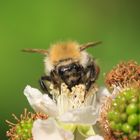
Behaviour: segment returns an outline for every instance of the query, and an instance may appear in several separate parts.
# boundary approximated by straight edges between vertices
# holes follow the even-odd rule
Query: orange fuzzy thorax
[[[76,59],[80,59],[80,53],[79,44],[78,44],[75,42],[68,42],[64,43],[59,43],[52,45],[52,46],[49,52],[49,57],[53,64],[54,64],[60,61],[61,60],[67,59],[69,58]]]

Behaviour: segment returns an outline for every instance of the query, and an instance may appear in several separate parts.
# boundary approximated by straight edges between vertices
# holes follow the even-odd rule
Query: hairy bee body
[[[93,46],[99,43],[101,42],[99,42],[89,43],[85,45],[79,45],[78,43],[74,42],[67,42],[63,43],[59,43],[52,45],[52,46],[49,51],[44,50],[30,49],[31,50],[27,49],[23,51],[38,52],[46,55],[45,60],[44,58],[45,70],[45,75],[41,77],[40,82],[41,87],[45,92],[49,92],[45,81],[48,81],[54,84],[55,87],[60,89],[61,87],[61,83],[65,83],[68,87],[70,89],[76,85],[83,84],[85,85],[87,91],[88,91],[97,78],[99,74],[99,68],[96,64],[94,60],[85,50],[88,47]]]

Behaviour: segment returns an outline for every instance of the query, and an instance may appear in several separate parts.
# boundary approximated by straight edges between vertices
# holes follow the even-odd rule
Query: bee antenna
[[[39,53],[45,55],[49,54],[48,53],[48,51],[47,50],[39,49],[24,49],[21,51],[26,52],[35,53]]]
[[[102,43],[101,41],[97,41],[95,42],[90,42],[86,44],[81,45],[80,47],[80,51],[82,51],[90,47],[92,47]]]

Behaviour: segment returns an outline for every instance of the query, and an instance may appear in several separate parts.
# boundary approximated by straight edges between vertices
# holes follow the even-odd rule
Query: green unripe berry
[[[123,124],[120,123],[116,124],[116,130],[120,131],[121,129],[122,131],[122,125]]]
[[[31,129],[33,125],[31,124],[33,123],[28,123],[26,127],[29,129]]]
[[[122,130],[126,133],[131,133],[132,129],[132,125],[131,127],[130,125],[126,123],[122,125]]]
[[[123,92],[123,93],[127,101],[130,101],[130,98],[131,100],[134,95],[133,91],[131,89],[129,90]]]
[[[19,129],[16,129],[16,133],[19,135],[23,134],[22,133],[22,129],[21,128],[17,128]]]
[[[22,135],[23,140],[26,140],[28,138],[28,134],[24,133]]]
[[[131,124],[129,125],[134,126],[138,124],[138,115],[136,114],[132,114],[128,116],[128,124]]]
[[[122,113],[121,115],[121,119],[124,123],[127,119],[127,114],[126,113]]]
[[[31,135],[31,131],[33,123],[33,121],[29,120],[22,120],[18,125],[17,123],[16,129],[16,133],[19,137],[20,135],[21,140],[26,140],[31,138],[32,136]],[[17,138],[16,140],[18,140]]]
[[[126,98],[124,96],[120,95],[118,96],[117,96],[115,100],[118,104],[120,107],[120,103],[121,104],[126,102]]]
[[[136,113],[138,110],[138,108],[136,104],[132,103],[128,105],[126,109],[126,112],[128,115]]]
[[[108,114],[108,118],[109,120],[113,120],[115,113],[114,111],[110,111]]]
[[[116,123],[121,121],[120,118],[120,114],[118,112],[114,112],[114,116],[113,119]]]
[[[119,107],[118,106],[117,102],[114,100],[112,103],[112,107],[115,108]]]
[[[30,131],[28,129],[24,129],[23,131],[24,133],[28,133]]]
[[[126,108],[126,104],[121,104],[118,108],[119,113],[120,112],[124,112]]]
[[[117,127],[116,126],[115,122],[113,121],[110,122],[110,127],[112,130],[116,130]]]

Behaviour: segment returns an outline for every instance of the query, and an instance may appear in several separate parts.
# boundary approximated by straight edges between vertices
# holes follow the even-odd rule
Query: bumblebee
[[[100,41],[96,41],[98,42],[93,42],[81,45],[76,42],[65,42],[57,43],[51,46],[49,51],[40,49],[24,49],[23,51],[27,52],[38,53],[45,55],[44,61],[45,67],[45,75],[41,77],[39,81],[41,87],[44,92],[49,93],[48,88],[46,82],[47,81],[51,82],[54,86],[60,90],[61,90],[61,83],[65,83],[70,91],[74,85],[84,84],[86,88],[86,91],[88,91],[93,83],[95,83],[95,82],[98,77],[100,69],[99,68],[95,62],[95,60],[84,50],[87,49],[89,47],[91,47],[101,43]]]

